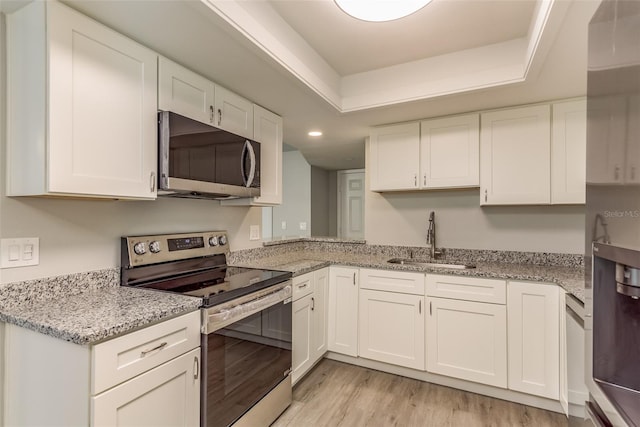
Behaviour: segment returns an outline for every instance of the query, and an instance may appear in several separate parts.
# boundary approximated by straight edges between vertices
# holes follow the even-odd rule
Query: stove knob
[[[218,237],[219,243],[219,244],[223,246],[227,244],[227,239],[226,235],[221,235]]]
[[[137,242],[139,243],[135,243],[133,248],[135,253],[138,255],[142,255],[146,253],[146,249],[145,244],[144,242]]]
[[[219,242],[218,238],[217,236],[213,236],[209,238],[209,245],[212,246],[218,246]]]
[[[157,241],[151,241],[149,245],[149,250],[153,253],[157,253],[161,251],[161,247],[159,242]]]

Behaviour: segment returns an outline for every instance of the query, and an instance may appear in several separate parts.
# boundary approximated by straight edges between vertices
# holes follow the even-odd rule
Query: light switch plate
[[[301,231],[305,231],[307,228],[307,223],[305,222],[300,222],[299,225]]]
[[[251,225],[250,228],[250,233],[249,240],[259,240],[260,238],[260,226],[258,225]]]
[[[0,239],[0,268],[11,268],[38,265],[39,263],[39,238],[9,238],[7,239]]]

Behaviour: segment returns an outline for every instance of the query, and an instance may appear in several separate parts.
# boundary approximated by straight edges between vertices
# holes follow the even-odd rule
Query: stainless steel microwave
[[[159,156],[158,195],[191,198],[208,198],[219,199],[260,196],[260,143],[169,111],[159,111],[158,116]]]

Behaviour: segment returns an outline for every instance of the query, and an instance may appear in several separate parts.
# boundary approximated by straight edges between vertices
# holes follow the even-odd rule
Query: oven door
[[[272,390],[289,377],[292,362],[291,355],[292,315],[291,288],[289,284],[284,287],[278,285],[261,293],[256,297],[239,302],[233,301],[203,311],[206,323],[202,337],[203,371],[201,417],[201,425],[208,427],[225,427],[234,423],[244,415]],[[290,404],[290,399],[283,408]]]

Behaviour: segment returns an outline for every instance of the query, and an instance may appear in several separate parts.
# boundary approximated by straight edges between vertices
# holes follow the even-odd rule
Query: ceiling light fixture
[[[338,7],[351,16],[361,20],[373,22],[381,22],[395,20],[409,15],[419,10],[433,0],[334,0]]]
[[[320,131],[312,131],[308,132],[308,135],[313,137],[317,137],[322,135],[322,132]]]

